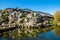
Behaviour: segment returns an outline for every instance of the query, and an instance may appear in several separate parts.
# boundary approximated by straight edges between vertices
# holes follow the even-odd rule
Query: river
[[[38,35],[35,37],[21,37],[20,40],[60,40],[60,37],[55,35],[54,32],[54,30],[51,30],[51,31],[40,34],[36,34]],[[18,39],[13,39],[9,37],[6,39],[2,37],[0,37],[0,40],[16,40]]]

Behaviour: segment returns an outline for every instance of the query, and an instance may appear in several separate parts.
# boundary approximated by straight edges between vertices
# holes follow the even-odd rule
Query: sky
[[[27,8],[35,11],[39,11],[52,14],[53,15],[55,11],[60,10],[60,0],[0,0],[0,9],[11,8],[17,8],[15,7],[22,8]]]

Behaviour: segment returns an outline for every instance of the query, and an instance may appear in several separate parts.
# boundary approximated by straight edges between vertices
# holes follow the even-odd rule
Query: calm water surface
[[[60,40],[60,36],[56,36],[53,29],[52,31],[51,29],[51,31],[40,34],[36,34],[38,35],[35,37],[22,37],[18,40]],[[19,39],[15,39],[8,37],[6,38],[0,37],[0,40],[17,40]]]

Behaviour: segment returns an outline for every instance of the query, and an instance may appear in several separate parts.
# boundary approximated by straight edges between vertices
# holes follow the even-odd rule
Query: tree
[[[54,14],[54,24],[58,26],[54,26],[54,32],[56,36],[60,36],[60,11],[56,11]]]
[[[56,21],[60,21],[60,11],[56,11],[54,14],[54,20]]]
[[[2,12],[2,22],[8,22],[8,15],[10,15],[6,12]]]
[[[23,14],[19,17],[22,18],[27,17],[25,16],[27,15]]]
[[[60,24],[60,11],[56,11],[54,14],[54,24],[57,25],[55,24]]]

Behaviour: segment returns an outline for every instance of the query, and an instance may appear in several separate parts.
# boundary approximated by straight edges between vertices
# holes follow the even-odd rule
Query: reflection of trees
[[[60,36],[60,11],[56,11],[54,15],[54,24],[55,26],[54,31],[55,35]]]
[[[55,27],[54,30],[54,32],[56,36],[60,36],[60,27]]]
[[[36,37],[36,35],[40,32],[40,28],[23,28],[21,29],[19,28],[12,31],[6,32],[3,33],[3,37],[7,38],[8,37],[20,39],[18,38],[22,37]]]
[[[45,30],[38,28],[20,28],[22,29],[19,28],[11,31],[4,32],[2,37],[6,38],[10,38],[8,37],[15,39],[13,40],[18,39],[19,40],[21,36],[22,37],[26,37],[24,38],[29,37],[36,37],[38,33],[39,34],[45,32],[47,32],[45,28]]]

